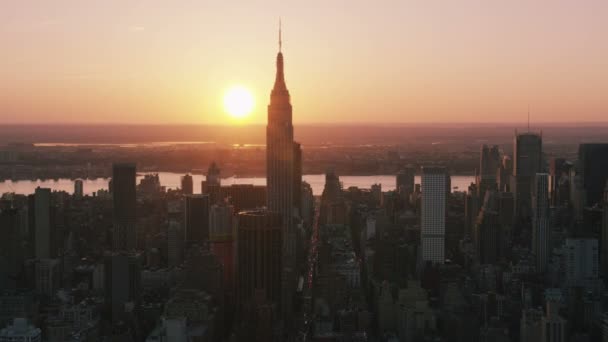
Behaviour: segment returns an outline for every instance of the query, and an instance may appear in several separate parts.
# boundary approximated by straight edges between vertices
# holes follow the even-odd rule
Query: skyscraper
[[[300,213],[306,228],[312,224],[314,212],[314,201],[315,201],[313,193],[312,188],[308,182],[302,182],[301,191],[301,208]]]
[[[603,206],[603,213],[602,224],[600,245],[601,251],[600,250],[601,262],[601,272],[604,277],[608,276],[608,180],[605,187]]]
[[[234,271],[235,267],[234,256],[234,235],[234,206],[224,203],[210,206],[209,221],[209,243],[211,252],[217,257],[218,261],[222,264],[223,270],[223,283],[227,295],[232,297],[234,285]]]
[[[549,165],[550,179],[550,194],[551,204],[554,206],[566,205],[569,201],[570,193],[570,183],[569,179],[570,175],[571,163],[562,158],[552,158]]]
[[[497,174],[498,179],[497,179],[499,190],[505,192],[510,192],[511,190],[510,181],[511,183],[511,175],[513,171],[512,161],[510,157],[504,154],[503,156],[499,170]]]
[[[183,260],[184,230],[177,220],[170,219],[168,224],[167,231],[167,258],[169,267],[176,267],[182,264]]]
[[[549,225],[549,175],[545,173],[537,173],[534,182],[534,188],[532,196],[532,210],[533,214],[532,221],[532,249],[536,259],[536,270],[541,273],[545,271],[550,253],[550,240],[551,228]]]
[[[319,219],[322,224],[344,224],[347,218],[346,211],[346,205],[342,189],[342,185],[338,177],[333,170],[327,170],[325,177],[325,185],[321,196],[320,209],[320,215]]]
[[[540,324],[541,332],[539,341],[552,342],[565,342],[567,339],[567,322],[564,318],[560,316],[559,311],[560,304],[549,301],[546,304],[546,310],[545,315],[542,316]]]
[[[441,167],[423,167],[421,181],[422,194],[421,215],[421,234],[422,260],[426,262],[429,261],[433,263],[443,263],[445,259],[445,232],[446,210],[446,196],[447,173],[445,168]]]
[[[229,186],[224,186],[220,187],[219,196],[220,199],[229,203],[234,206],[235,212],[238,212],[242,210],[253,209],[264,207],[267,203],[267,193],[266,186],[249,184],[232,184]]]
[[[112,237],[114,250],[126,250],[135,248],[136,244],[136,169],[136,164],[128,163],[113,164],[112,188],[113,208],[113,232]]]
[[[181,187],[182,193],[186,195],[190,195],[193,194],[193,179],[191,175],[187,174],[182,177],[181,182]]]
[[[293,205],[295,212],[296,210],[297,215],[301,217],[301,206],[302,180],[302,151],[300,143],[294,141],[293,152],[294,156],[293,181]]]
[[[184,197],[185,205],[184,219],[185,233],[185,240],[188,245],[195,244],[202,246],[204,242],[208,241],[209,235],[209,219],[210,195],[195,194],[197,195],[189,195]]]
[[[50,297],[54,296],[56,291],[60,288],[61,280],[60,263],[60,259],[50,259],[45,258],[37,260],[35,267],[35,283],[37,293],[45,295]]]
[[[121,253],[107,254],[104,258],[105,303],[111,314],[111,320],[114,322],[121,320],[126,312],[129,311],[130,307],[136,305],[139,299],[141,280],[141,272],[140,261],[138,255]]]
[[[415,176],[415,167],[407,167],[398,172],[396,179],[396,191],[400,194],[402,198],[409,202],[410,195],[414,192]]]
[[[498,146],[494,145],[492,146],[488,146],[484,144],[481,148],[480,163],[478,182],[479,197],[483,199],[485,198],[485,192],[489,190],[496,190],[497,186],[497,173],[499,169],[500,162],[500,158]]]
[[[591,291],[597,288],[599,277],[599,255],[598,240],[594,238],[567,238],[564,243],[565,285],[569,287],[581,286]]]
[[[232,240],[234,236],[233,231],[233,226],[234,206],[226,203],[220,203],[222,204],[217,204],[210,207],[209,218],[209,233],[211,241],[225,241]]]
[[[521,218],[526,218],[530,217],[531,211],[531,203],[530,203],[533,185],[536,173],[542,172],[542,135],[530,132],[516,134],[514,140],[514,151],[513,176],[511,188],[515,195],[515,216]]]
[[[498,192],[498,212],[500,228],[500,234],[498,247],[499,249],[499,256],[503,257],[508,256],[512,238],[514,211],[514,202],[513,193],[509,192]]]
[[[478,215],[482,205],[482,201],[479,197],[477,189],[477,184],[471,183],[468,188],[465,198],[465,211],[464,234],[472,238],[474,237],[474,230],[477,220]]]
[[[74,182],[74,197],[79,199],[83,197],[83,180],[81,179],[76,179]]]
[[[279,30],[279,50],[276,61],[276,76],[274,86],[271,93],[268,108],[268,120],[266,133],[267,173],[267,206],[270,211],[278,213],[282,219],[283,231],[283,249],[282,302],[283,312],[287,313],[291,311],[291,302],[292,292],[295,288],[295,253],[296,249],[295,240],[295,233],[293,221],[294,185],[294,147],[292,117],[292,107],[290,101],[290,95],[285,83],[284,74],[283,55],[281,49],[281,36]]]
[[[221,185],[221,171],[215,162],[212,162],[208,169],[208,171],[206,177],[207,184],[217,186]]]
[[[212,162],[208,169],[208,171],[205,180],[201,184],[201,193],[210,195],[210,203],[214,204],[221,200],[220,196],[221,180],[221,171],[215,162]]]
[[[34,233],[35,241],[35,258],[52,258],[56,252],[53,247],[53,242],[55,237],[52,231],[53,228],[51,216],[51,193],[50,189],[37,187],[35,191],[34,198],[34,225],[35,229]]]
[[[22,268],[23,262],[27,254],[22,244],[17,242],[22,241],[23,232],[20,227],[24,220],[18,208],[0,208],[0,237],[0,260],[4,261],[0,269],[1,278],[5,279],[12,279],[17,280]],[[2,282],[5,288],[16,286],[16,282],[11,281],[9,287],[7,282]]]
[[[237,300],[241,307],[251,300],[257,289],[263,291],[266,301],[277,303],[282,299],[282,282],[281,278],[283,257],[281,252],[283,241],[282,237],[283,229],[282,218],[279,214],[263,210],[245,211],[238,214],[238,263]]]
[[[586,143],[579,146],[578,161],[579,172],[582,179],[582,185],[585,192],[584,201],[584,205],[588,207],[593,206],[601,201],[605,185],[608,178],[608,143],[598,143],[590,144]]]
[[[481,210],[478,215],[474,230],[473,239],[475,243],[478,259],[481,264],[495,264],[499,259],[499,246],[501,231],[498,210],[498,194],[494,191],[486,191],[484,202]]]

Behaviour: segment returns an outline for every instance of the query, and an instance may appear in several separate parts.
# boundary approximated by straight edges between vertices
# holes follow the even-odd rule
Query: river
[[[59,179],[57,180],[42,180],[32,181],[28,180],[0,182],[0,194],[8,192],[13,192],[19,194],[33,194],[36,187],[48,188],[58,191],[64,191],[72,193],[74,189],[73,180],[67,179]],[[370,188],[372,184],[381,184],[383,191],[393,190],[395,187],[395,175],[372,175],[368,176],[340,176],[340,179],[345,189],[351,186],[356,186],[360,188]],[[158,172],[161,185],[171,189],[180,188],[182,174],[167,172]],[[313,190],[314,195],[321,195],[325,181],[325,175],[321,174],[303,175],[303,180],[309,183]],[[244,184],[265,185],[266,181],[264,177],[244,178],[229,177],[222,179],[222,185],[239,184]],[[84,194],[91,194],[99,190],[108,188],[108,179],[101,179],[87,180],[83,181]],[[470,183],[474,181],[474,176],[452,176],[451,181],[453,189],[459,191],[465,191]],[[200,182],[204,179],[203,175],[193,175],[194,187],[195,193],[200,193]],[[420,184],[420,176],[416,176],[415,182]],[[139,174],[137,178],[139,184],[139,179],[143,178],[143,174]]]

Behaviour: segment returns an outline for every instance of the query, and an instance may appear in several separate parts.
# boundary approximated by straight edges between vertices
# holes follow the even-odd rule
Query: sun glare
[[[246,117],[252,112],[254,105],[254,99],[252,93],[246,88],[242,86],[233,86],[225,93],[224,98],[224,107],[226,112],[232,117],[236,119],[241,119]]]

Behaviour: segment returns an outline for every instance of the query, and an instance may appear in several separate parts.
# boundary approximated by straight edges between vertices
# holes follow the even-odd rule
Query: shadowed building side
[[[282,220],[280,214],[263,210],[245,211],[238,214],[238,230],[237,295],[238,304],[241,309],[253,298],[256,291],[261,290],[265,296],[264,300],[275,304],[281,301],[282,245]]]
[[[584,202],[585,206],[591,207],[601,202],[605,184],[608,179],[608,143],[586,143],[580,145],[578,156],[579,169],[582,179],[582,186],[585,191]]]
[[[517,134],[514,139],[513,179],[512,180],[511,188],[515,196],[515,212],[516,218],[528,220],[531,216],[531,211],[532,205],[531,200],[535,178],[536,174],[542,171],[542,136],[539,134],[528,132],[527,133]]]
[[[184,214],[185,242],[189,245],[197,245],[202,246],[209,240],[209,219],[210,199],[210,195],[195,194],[197,195],[188,195],[184,196],[184,204],[185,210]]]
[[[131,163],[120,163],[113,165],[112,187],[113,209],[113,232],[112,237],[114,250],[121,251],[135,249],[136,243],[136,165]]]
[[[532,201],[532,249],[536,262],[536,271],[541,273],[546,271],[546,269],[550,255],[551,228],[549,222],[550,213],[549,212],[549,175],[545,173],[537,173],[533,184]]]
[[[297,142],[294,142],[293,149],[294,156],[293,181],[293,205],[295,212],[297,216],[301,217],[302,185],[302,153],[301,144]]]

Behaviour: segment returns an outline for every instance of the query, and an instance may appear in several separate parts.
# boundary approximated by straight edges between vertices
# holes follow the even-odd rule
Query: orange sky
[[[608,114],[608,0],[569,1],[482,1],[463,0],[377,1],[336,0],[282,1],[228,1],[108,0],[104,1],[58,0],[51,1],[5,0],[0,2],[0,123],[232,123],[222,109],[222,93],[233,84],[243,84],[255,94],[256,110],[245,123],[265,123],[268,99],[274,76],[278,16],[283,16],[286,80],[292,95],[295,123],[440,122],[500,122],[525,121],[528,103],[536,122],[606,121]]]

